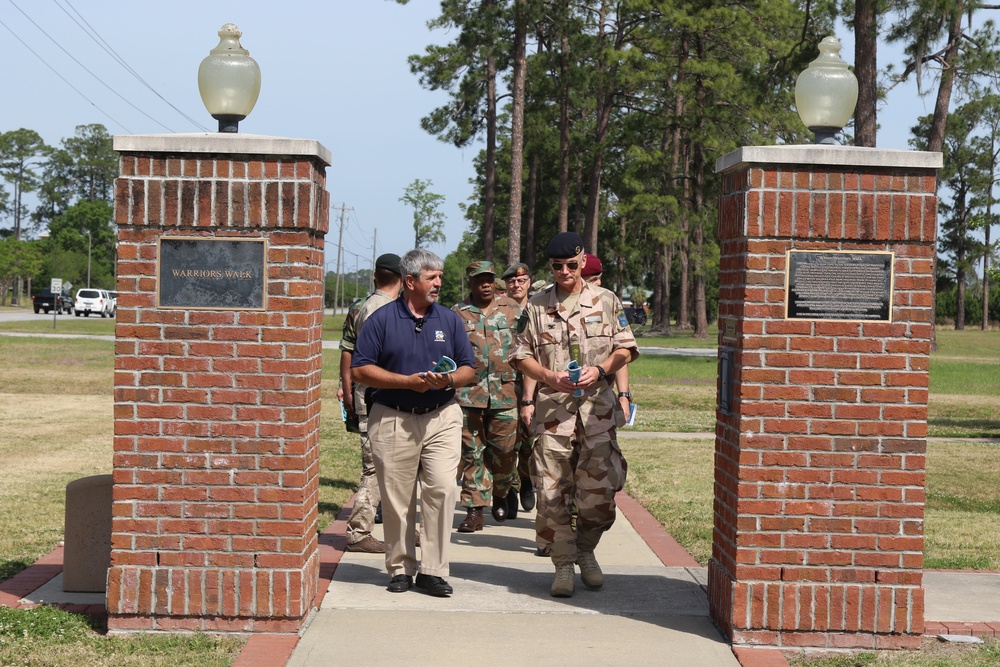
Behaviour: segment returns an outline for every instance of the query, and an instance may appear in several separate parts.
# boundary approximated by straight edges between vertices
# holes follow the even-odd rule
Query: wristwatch
[[[523,400],[519,403],[521,407],[526,407],[535,405],[535,401],[533,400]]]
[[[448,384],[445,389],[453,389],[454,387],[453,377],[450,374],[448,377]]]
[[[627,398],[631,403],[632,397],[631,393],[627,391],[623,391],[618,393],[618,397],[621,398]]]
[[[603,381],[605,378],[607,374],[603,366],[599,365],[597,365],[598,373],[598,381]]]

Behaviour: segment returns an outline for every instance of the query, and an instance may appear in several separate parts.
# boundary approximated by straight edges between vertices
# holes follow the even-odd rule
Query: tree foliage
[[[113,182],[118,173],[118,160],[109,134],[102,124],[78,125],[73,136],[62,139],[57,146],[47,145],[36,132],[24,128],[0,134],[0,173],[5,181],[13,186],[13,197],[0,188],[0,214],[5,213],[13,220],[12,230],[0,237],[20,238],[23,246],[9,246],[5,252],[7,259],[0,274],[0,287],[5,297],[13,286],[45,283],[51,278],[61,278],[79,286],[86,286],[89,272],[91,285],[114,290],[114,269],[116,250],[116,236],[112,221]],[[23,195],[32,192],[36,194],[37,203],[32,210]],[[24,234],[42,237],[25,241]],[[19,259],[15,262],[12,258],[30,257],[31,261]]]
[[[9,207],[13,223],[13,237],[17,240],[21,240],[27,209],[23,196],[37,189],[41,182],[37,169],[43,164],[50,150],[37,132],[22,128],[0,134],[0,176],[13,187],[12,201]]]
[[[428,190],[434,184],[429,180],[416,179],[404,189],[404,193],[399,201],[413,208],[414,248],[423,248],[432,243],[442,243],[446,240],[443,232],[444,216],[440,209],[445,200],[444,196]]]

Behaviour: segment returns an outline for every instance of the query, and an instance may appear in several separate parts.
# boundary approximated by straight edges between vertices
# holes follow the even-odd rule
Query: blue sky
[[[198,64],[218,42],[217,31],[224,23],[233,22],[243,31],[242,43],[262,68],[262,91],[255,109],[239,128],[247,133],[316,139],[331,151],[334,161],[327,174],[332,203],[348,207],[343,240],[346,270],[367,266],[374,253],[407,251],[413,244],[411,211],[398,201],[405,187],[416,178],[433,180],[433,191],[445,196],[446,243],[430,247],[442,257],[456,247],[466,226],[458,206],[470,197],[476,147],[459,150],[430,136],[419,127],[420,118],[447,98],[422,89],[406,63],[406,56],[422,52],[427,43],[451,41],[451,34],[429,32],[425,23],[439,11],[438,0],[412,0],[407,6],[388,0],[328,0],[321,2],[174,0],[165,3],[130,0],[9,0],[0,4],[0,55],[4,103],[0,107],[0,132],[23,127],[36,130],[48,144],[56,144],[81,124],[103,123],[111,134],[153,134],[215,130],[216,124],[201,104],[196,81]],[[933,100],[919,100],[912,85],[894,90],[880,113],[879,147],[906,149],[909,126],[932,108]],[[149,86],[127,73],[84,29],[88,24]],[[334,262],[340,211],[333,211],[326,258]],[[840,30],[844,60],[852,61],[853,51],[847,30]]]

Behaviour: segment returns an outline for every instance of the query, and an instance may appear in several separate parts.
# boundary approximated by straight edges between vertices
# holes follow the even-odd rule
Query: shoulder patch
[[[617,316],[619,324],[619,326],[623,328],[628,328],[629,324],[627,317],[623,309],[619,309]]]

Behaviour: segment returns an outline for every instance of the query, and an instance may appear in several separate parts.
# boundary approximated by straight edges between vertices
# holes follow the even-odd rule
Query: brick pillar
[[[114,147],[121,155],[116,194],[118,304],[115,353],[115,414],[112,561],[106,594],[110,629],[114,631],[297,631],[311,609],[318,583],[317,533],[324,242],[330,214],[324,175],[330,152],[314,141],[244,135],[115,136]],[[225,298],[192,299],[188,294],[164,304],[166,251],[160,249],[167,238],[193,240],[208,251],[233,239],[262,240],[259,265],[225,266],[226,259],[210,255],[199,270],[239,269],[262,284],[261,305],[231,307]]]
[[[917,648],[924,627],[922,578],[928,368],[932,322],[933,259],[935,250],[936,171],[941,165],[941,154],[840,147],[778,146],[744,148],[718,160],[722,189],[719,205],[720,270],[720,408],[717,412],[713,557],[708,567],[711,615],[734,643],[792,647]],[[885,294],[891,321],[871,312],[851,317],[785,315],[789,251],[846,262],[867,252],[880,253],[894,270],[894,287]],[[832,280],[818,295],[837,294],[842,285]]]

